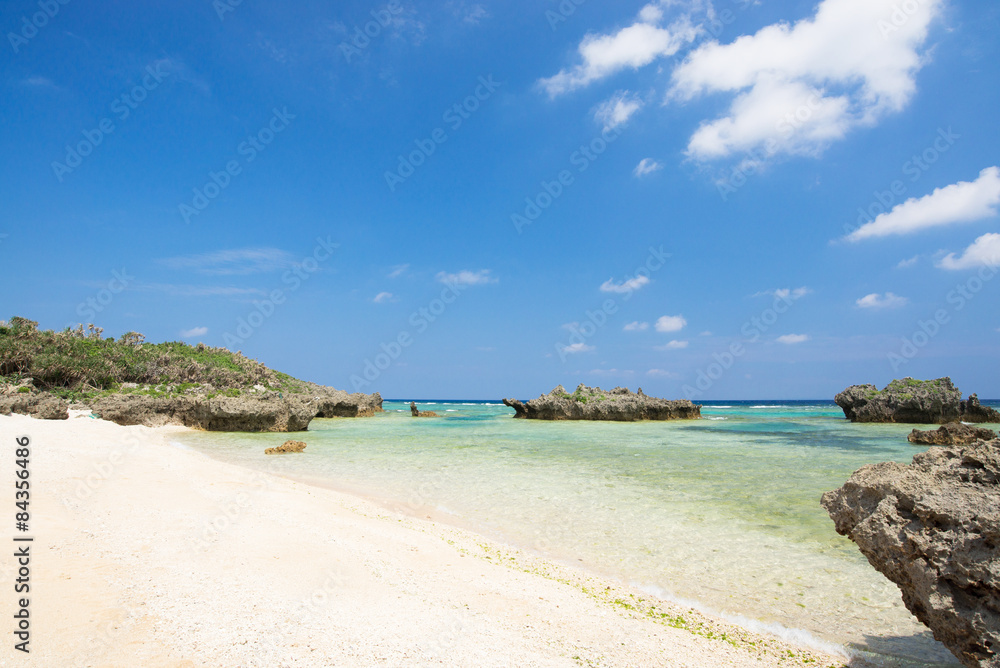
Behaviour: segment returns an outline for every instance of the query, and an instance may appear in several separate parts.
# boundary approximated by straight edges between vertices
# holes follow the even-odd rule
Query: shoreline
[[[32,438],[33,532],[36,537],[32,600],[32,658],[42,665],[128,665],[137,659],[149,666],[247,665],[536,665],[841,666],[848,659],[808,649],[657,598],[616,581],[512,547],[466,529],[389,510],[366,498],[217,460],[170,441],[169,436],[186,428],[123,427],[74,412],[68,421],[43,421],[21,416],[0,417],[5,441],[24,434]],[[13,614],[13,594],[2,601],[6,613]]]

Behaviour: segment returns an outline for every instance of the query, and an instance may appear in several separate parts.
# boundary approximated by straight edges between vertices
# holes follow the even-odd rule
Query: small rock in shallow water
[[[279,446],[265,449],[265,455],[278,454],[299,453],[304,451],[307,444],[301,441],[289,440]]]

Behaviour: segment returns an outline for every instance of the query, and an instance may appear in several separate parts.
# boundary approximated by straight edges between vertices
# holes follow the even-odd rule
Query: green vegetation
[[[15,316],[9,323],[0,322],[0,382],[17,384],[29,379],[33,387],[70,399],[88,398],[113,392],[143,394],[155,396],[173,396],[190,392],[208,390],[212,395],[237,396],[244,390],[258,384],[272,391],[296,393],[307,391],[308,384],[271,369],[236,352],[200,344],[192,346],[182,342],[147,343],[141,333],[129,332],[117,339],[102,337],[103,329],[91,325],[57,332],[37,329],[39,323]],[[31,387],[22,385],[17,392],[31,392]]]

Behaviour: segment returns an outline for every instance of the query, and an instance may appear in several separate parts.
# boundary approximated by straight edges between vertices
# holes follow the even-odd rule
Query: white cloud
[[[650,283],[649,276],[640,275],[626,280],[621,283],[615,283],[613,279],[609,279],[600,286],[601,292],[624,293],[630,293]]]
[[[956,257],[954,253],[950,253],[942,258],[936,263],[936,267],[951,270],[960,270],[985,266],[994,267],[1000,265],[1000,234],[994,233],[987,233],[977,238],[963,253],[960,257]]]
[[[901,260],[896,266],[897,269],[907,268],[916,264],[919,259],[920,255],[916,255],[908,259]]]
[[[633,174],[637,177],[641,177],[656,171],[662,168],[662,164],[651,158],[643,158],[638,164],[633,171]]]
[[[648,322],[633,321],[633,322],[627,324],[623,327],[623,331],[643,331],[647,330],[649,326]]]
[[[381,303],[392,300],[394,297],[393,293],[383,291],[377,294],[373,299],[373,303]]]
[[[801,343],[809,340],[809,336],[804,334],[788,334],[777,337],[776,341],[783,344],[790,345]]]
[[[651,369],[646,372],[647,375],[654,377],[679,378],[678,374],[670,371],[659,369]]]
[[[655,328],[657,332],[666,333],[679,331],[687,325],[687,320],[681,315],[671,316],[663,315],[655,322]]]
[[[702,94],[722,93],[734,96],[727,114],[702,124],[689,140],[688,155],[704,161],[752,151],[768,156],[776,153],[815,155],[857,126],[871,126],[888,114],[903,110],[916,91],[915,74],[926,62],[919,50],[926,40],[930,24],[944,4],[944,0],[921,0],[898,27],[891,22],[894,11],[898,11],[898,0],[824,0],[817,5],[815,15],[792,24],[776,23],[724,45],[713,40],[698,47],[672,72],[673,85],[666,101],[688,101]]]
[[[203,326],[195,327],[191,329],[186,330],[182,330],[180,333],[183,338],[189,338],[203,336],[208,333],[208,328]]]
[[[498,279],[492,276],[490,270],[485,269],[476,271],[463,270],[456,273],[439,272],[435,277],[439,282],[447,284],[452,284],[460,286],[470,286],[497,283]]]
[[[674,350],[687,348],[690,342],[686,340],[672,340],[667,343],[663,345],[658,346],[654,346],[654,350],[662,351],[669,350]]]
[[[612,97],[601,104],[595,112],[595,119],[603,124],[603,130],[609,130],[624,124],[636,112],[642,107],[643,102],[637,95],[628,91],[618,91]]]
[[[993,166],[982,170],[976,180],[971,182],[960,182],[936,189],[930,194],[920,198],[911,198],[896,206],[889,212],[881,214],[873,221],[862,226],[846,237],[850,241],[858,241],[863,239],[906,234],[929,228],[957,223],[977,221],[997,215],[997,207],[1000,202],[1000,168]]]
[[[907,304],[908,300],[891,292],[886,292],[883,296],[878,293],[872,293],[856,300],[857,306],[861,308],[871,308],[875,309],[888,308],[896,308],[901,307]]]
[[[699,336],[705,337],[713,335],[712,334],[712,332],[707,330],[699,333]]]
[[[683,46],[693,41],[703,31],[692,23],[689,16],[684,16],[665,28],[658,26],[663,17],[662,10],[655,5],[647,5],[640,12],[638,21],[612,34],[586,34],[578,48],[582,63],[539,81],[542,88],[552,97],[565,93],[628,68],[637,69],[650,63],[660,57],[672,56]]]
[[[393,279],[398,277],[408,270],[410,266],[409,264],[402,264],[394,266],[391,272],[387,274],[387,278]]]
[[[560,350],[562,353],[575,354],[592,351],[596,348],[589,346],[582,342],[578,342],[570,345],[561,347]]]

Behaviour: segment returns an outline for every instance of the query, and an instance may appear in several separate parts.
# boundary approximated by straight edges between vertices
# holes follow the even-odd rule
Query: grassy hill
[[[88,398],[107,393],[179,394],[194,391],[234,396],[256,385],[278,392],[302,393],[313,385],[271,369],[236,352],[200,344],[192,346],[182,342],[148,343],[140,333],[128,332],[118,339],[102,337],[102,329],[92,325],[59,331],[38,330],[38,323],[21,317],[14,317],[8,322],[0,322],[0,383],[21,384],[28,378],[35,388],[71,399]]]

